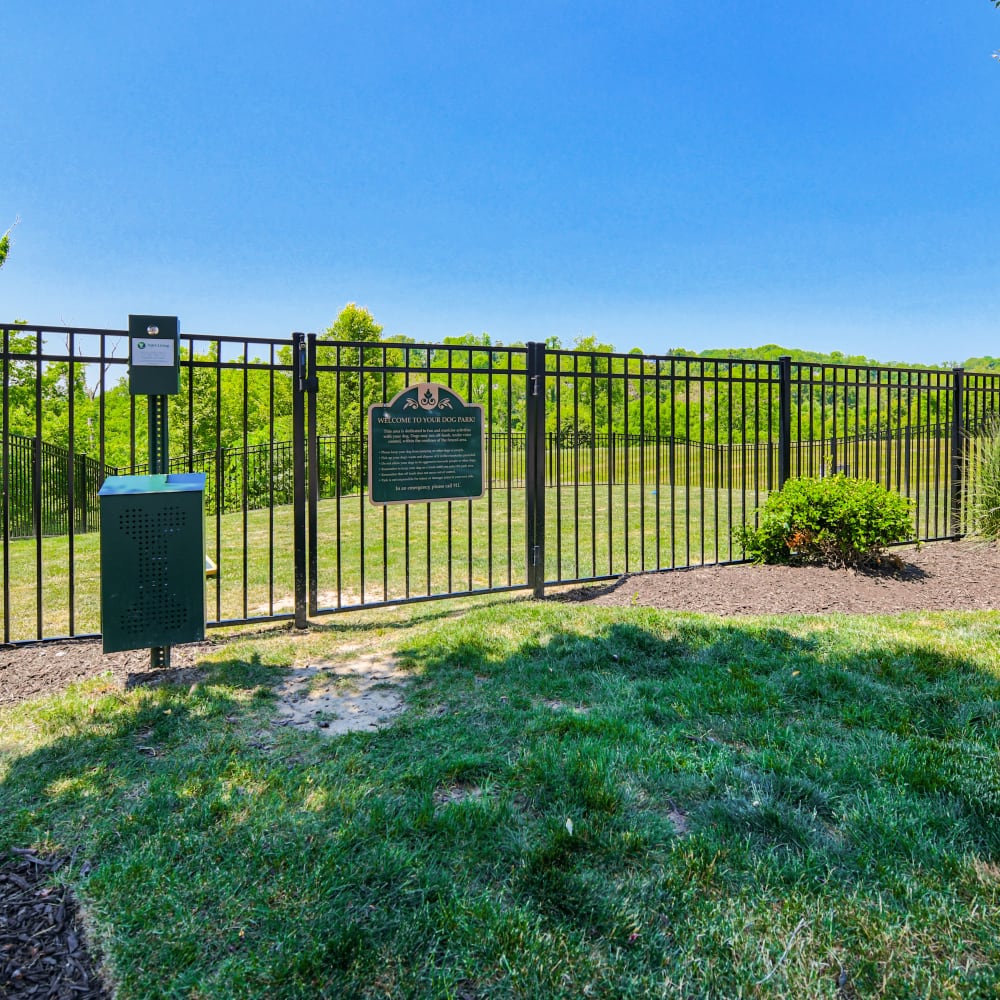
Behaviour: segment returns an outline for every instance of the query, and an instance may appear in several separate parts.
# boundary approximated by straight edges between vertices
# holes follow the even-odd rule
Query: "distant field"
[[[478,501],[378,508],[359,495],[321,501],[318,507],[318,607],[326,609],[430,595],[523,585],[526,580],[525,502],[523,489],[494,489]],[[742,552],[732,533],[767,495],[743,489],[658,488],[631,483],[550,487],[546,492],[546,579],[551,582],[608,577],[630,572],[741,560]],[[207,550],[219,565],[219,577],[207,583],[207,615],[209,622],[292,613],[294,578],[292,508],[288,506],[206,518]],[[70,540],[68,536],[16,540],[10,544],[10,641],[38,638],[38,583],[41,579],[41,636],[46,637],[100,632],[98,533],[73,536],[74,591],[71,605],[69,588]],[[941,489],[935,495],[921,495],[916,513],[920,534],[931,535],[947,509],[947,494]]]

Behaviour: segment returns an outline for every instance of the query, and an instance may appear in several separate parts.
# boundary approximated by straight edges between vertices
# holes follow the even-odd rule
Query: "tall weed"
[[[995,417],[986,426],[983,434],[967,446],[966,461],[966,479],[969,486],[967,510],[970,533],[995,541],[1000,537],[1000,417]]]

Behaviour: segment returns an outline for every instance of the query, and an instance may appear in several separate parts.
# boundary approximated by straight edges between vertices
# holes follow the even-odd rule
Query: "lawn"
[[[994,998],[1000,990],[1000,614],[982,613],[883,617],[771,617],[739,620],[493,597],[334,618],[303,637],[283,631],[232,640],[211,658],[199,683],[123,691],[101,677],[61,694],[0,711],[0,854],[17,845],[74,856],[64,873],[83,901],[120,999],[158,997],[452,997],[829,997]],[[412,671],[407,710],[386,730],[329,738],[275,726],[272,686],[291,665],[370,654],[393,655]]]

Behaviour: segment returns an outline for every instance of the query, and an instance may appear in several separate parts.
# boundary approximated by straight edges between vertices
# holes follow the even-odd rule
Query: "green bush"
[[[743,527],[741,540],[747,557],[756,562],[773,563],[801,562],[856,567],[874,564],[888,545],[906,540],[912,536],[911,501],[873,482],[835,475],[827,478],[791,478],[757,510],[758,527]]]

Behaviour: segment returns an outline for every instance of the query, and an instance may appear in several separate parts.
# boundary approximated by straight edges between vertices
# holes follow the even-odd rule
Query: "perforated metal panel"
[[[203,474],[136,477],[109,477],[101,491],[101,565],[103,647],[105,652],[171,645],[204,639],[204,551]]]

